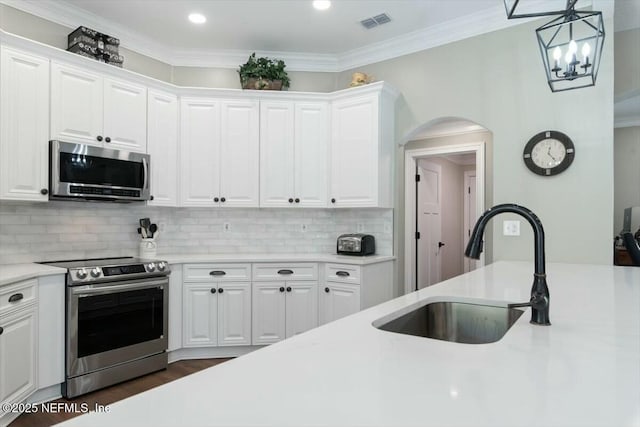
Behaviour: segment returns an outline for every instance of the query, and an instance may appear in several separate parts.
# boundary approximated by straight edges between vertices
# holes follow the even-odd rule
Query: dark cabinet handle
[[[212,276],[222,276],[226,275],[226,273],[225,271],[221,271],[217,270],[215,271],[211,271],[209,274]]]
[[[286,290],[287,292],[291,292],[292,290],[292,288],[291,287],[287,287]]]
[[[293,198],[289,198],[288,201],[289,203],[293,203],[294,199]]]
[[[280,287],[279,290],[280,292],[284,292],[285,290],[285,288],[284,287]]]
[[[284,270],[279,270],[277,273],[281,275],[289,275],[293,274],[293,271],[288,269],[282,269]]]
[[[222,289],[224,288],[219,288],[218,291],[221,295],[222,294],[224,290]]]
[[[220,199],[218,197],[214,197],[213,201],[214,199],[214,202],[219,202]]]
[[[4,331],[3,327],[0,327],[0,334],[1,336]]]
[[[210,292],[213,294],[215,294],[217,292],[216,288],[211,288]]]
[[[105,140],[105,142],[109,143],[111,142],[111,138],[110,137],[106,137]]]
[[[331,203],[336,203],[336,199],[334,198],[332,198],[331,201]]]
[[[300,201],[300,199],[299,198],[295,198],[295,203],[299,203]]]
[[[154,196],[152,195],[150,195],[150,200],[153,201],[154,200]]]
[[[47,195],[48,193],[48,189],[44,188],[40,190],[40,191],[42,195]]]
[[[222,202],[226,202],[226,198],[224,197],[223,197],[219,200]]]
[[[12,303],[15,302],[22,300],[24,296],[23,295],[22,293],[18,293],[11,295],[8,300],[8,302]]]
[[[348,272],[344,271],[337,271],[336,274],[336,276],[343,277],[348,277],[351,275]]]
[[[324,293],[329,293],[330,291],[331,290],[327,287],[325,287],[324,291],[326,292]]]
[[[99,141],[101,142],[103,139],[104,138],[100,135],[99,134],[96,138],[98,142]]]

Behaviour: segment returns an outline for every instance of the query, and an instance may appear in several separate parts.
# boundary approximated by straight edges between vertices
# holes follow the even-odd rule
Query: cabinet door
[[[227,282],[218,284],[218,346],[251,345],[251,284],[247,282]]]
[[[103,137],[103,78],[96,74],[69,66],[52,62],[51,67],[51,139],[103,146],[102,142],[98,141],[98,136]]]
[[[262,102],[260,108],[260,207],[285,207],[294,206],[295,193],[294,178],[294,110],[293,103],[287,102]]]
[[[217,290],[215,284],[209,284],[195,285],[188,284],[184,285],[183,302],[183,347],[196,347],[217,346]],[[216,293],[212,293],[212,289],[216,290]]]
[[[332,112],[331,175],[331,188],[330,197],[336,201],[331,204],[336,207],[362,207],[377,206],[378,196],[378,95],[370,95],[347,100],[334,101]]]
[[[147,132],[148,138],[147,150],[150,155],[151,192],[152,198],[147,204],[158,206],[177,206],[178,202],[177,198],[178,172],[177,166],[178,158],[178,106],[176,96],[162,92],[150,90],[148,96]]]
[[[295,198],[300,200],[299,205],[306,207],[327,207],[328,160],[328,131],[329,127],[327,103],[318,103],[316,104],[295,104],[295,146],[294,150],[295,156]]]
[[[147,105],[146,87],[127,82],[111,79],[104,79],[104,114],[103,131],[105,139],[105,146],[111,148],[137,152],[146,152],[147,144],[147,129],[146,125],[147,115],[146,111]]]
[[[214,197],[219,197],[220,180],[220,143],[219,104],[216,100],[200,99],[182,99],[181,104],[181,190],[180,194],[182,205],[187,206],[215,206],[219,203],[214,202]]]
[[[259,110],[257,101],[222,101],[221,106],[221,145],[220,156],[222,160],[220,166],[220,190],[219,194],[221,202],[220,206],[239,207],[258,207],[259,203]]]
[[[48,189],[49,81],[49,62],[46,58],[30,55],[14,50],[2,47],[1,51],[0,88],[0,163],[0,199],[47,201],[49,197],[41,191]]]
[[[327,282],[324,288],[320,290],[320,324],[324,324],[338,319],[357,312],[360,310],[360,286],[356,285]]]
[[[288,338],[318,326],[317,282],[286,282],[286,337]]]
[[[270,344],[277,342],[285,338],[285,282],[254,282],[252,285],[252,297],[253,301],[252,314],[252,345]]]
[[[0,402],[18,402],[36,389],[36,356],[37,352],[36,341],[36,317],[35,306],[11,315],[0,318],[0,326],[2,330],[0,337]],[[0,418],[5,412],[0,410]]]

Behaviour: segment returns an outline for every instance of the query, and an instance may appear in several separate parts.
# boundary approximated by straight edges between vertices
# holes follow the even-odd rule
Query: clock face
[[[533,172],[539,175],[548,176],[559,174],[568,168],[572,162],[575,154],[575,148],[570,138],[566,135],[557,131],[543,131],[531,138],[525,147],[523,155],[524,161],[527,167]]]

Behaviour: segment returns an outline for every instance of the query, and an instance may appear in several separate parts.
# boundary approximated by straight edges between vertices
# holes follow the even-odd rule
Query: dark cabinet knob
[[[105,142],[109,143],[111,142],[111,138],[110,137],[106,137],[105,140]]]
[[[299,197],[298,199],[297,197],[295,200],[295,203],[299,203],[300,201]]]
[[[292,290],[292,288],[291,287],[287,287],[286,290],[287,292],[291,292]]]
[[[326,292],[324,293],[329,293],[330,291],[331,290],[327,287],[325,287],[324,291]]]
[[[8,302],[12,303],[15,302],[22,300],[24,296],[23,295],[22,293],[18,293],[11,295],[8,300]]]
[[[99,141],[101,142],[103,139],[104,138],[100,135],[99,134],[96,138],[98,142]]]
[[[154,196],[152,195],[150,195],[150,200],[153,201],[154,200]]]
[[[214,202],[219,202],[220,199],[218,197],[214,197],[213,201],[214,199]]]
[[[332,198],[331,201],[331,203],[336,203],[336,199],[334,198]]]
[[[219,288],[218,291],[221,295],[224,291],[223,288]]]
[[[40,191],[42,195],[47,195],[48,193],[48,189],[44,188],[40,190]]]
[[[215,294],[217,292],[216,288],[211,288],[210,292],[213,294]]]
[[[279,290],[280,292],[284,292],[285,290],[285,288],[284,287],[280,287]]]
[[[5,331],[4,330],[1,326],[0,329],[0,335],[3,335],[1,334]]]
[[[289,203],[293,203],[294,199],[293,201],[293,198],[289,198],[288,201]]]
[[[226,198],[224,197],[223,197],[219,200],[222,202],[226,202]]]

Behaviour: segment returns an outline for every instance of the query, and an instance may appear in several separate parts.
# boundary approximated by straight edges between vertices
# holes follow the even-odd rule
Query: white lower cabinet
[[[251,344],[251,283],[247,281],[235,281],[234,278],[244,278],[237,272],[247,271],[246,279],[250,279],[250,265],[220,265],[192,264],[184,266],[183,301],[183,347],[239,346]],[[225,279],[228,269],[231,279]],[[208,271],[207,275],[203,274]]]
[[[319,301],[319,323],[324,324],[341,318],[360,311],[360,285],[356,285],[331,282],[326,282],[324,288],[320,290]]]

